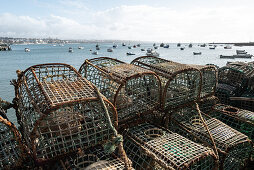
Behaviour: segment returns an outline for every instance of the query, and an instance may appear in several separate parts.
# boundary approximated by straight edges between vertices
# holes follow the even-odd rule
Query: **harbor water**
[[[62,45],[42,44],[20,45],[11,45],[12,51],[0,51],[0,97],[4,100],[11,102],[14,97],[14,87],[10,85],[10,81],[17,78],[16,74],[16,70],[24,70],[29,67],[36,64],[51,63],[66,63],[71,65],[78,69],[85,60],[97,57],[112,57],[123,61],[129,63],[137,57],[146,55],[146,51],[141,51],[141,48],[153,48],[153,43],[141,43],[141,47],[139,47],[128,49],[128,46],[132,46],[136,43],[125,44],[127,45],[122,47],[121,43],[116,43],[118,48],[113,48],[113,52],[107,52],[107,49],[113,47],[113,43],[99,43],[100,47],[98,51],[98,55],[93,55],[92,52],[96,51],[95,47],[97,43],[84,43],[82,44],[66,44]],[[208,64],[214,64],[221,67],[225,65],[229,61],[248,61],[246,62],[254,61],[254,58],[250,59],[220,59],[220,55],[232,55],[236,54],[236,50],[246,50],[250,54],[254,54],[254,47],[248,47],[246,46],[242,47],[232,46],[232,49],[224,49],[224,45],[217,45],[216,49],[209,49],[209,46],[204,47],[200,47],[199,44],[193,44],[193,48],[189,48],[187,44],[181,44],[181,47],[186,47],[182,51],[175,43],[171,43],[168,48],[158,47],[160,48],[155,50],[160,54],[160,57],[177,62],[188,64],[199,64],[203,65]],[[13,109],[8,111],[8,117],[13,123],[17,125],[15,113]],[[193,52],[201,52],[201,55],[193,55]],[[25,52],[24,48],[29,48],[31,52]],[[73,48],[73,52],[68,52],[70,46]],[[136,55],[126,55],[127,52],[131,52]],[[85,49],[78,49],[81,45]],[[161,44],[157,43],[157,47]]]

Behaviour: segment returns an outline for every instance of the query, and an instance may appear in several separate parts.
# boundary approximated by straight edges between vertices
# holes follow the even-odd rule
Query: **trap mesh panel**
[[[20,85],[19,92],[19,107],[21,119],[22,132],[25,140],[37,163],[53,160],[59,156],[67,154],[75,151],[79,148],[87,148],[94,145],[108,141],[114,136],[114,130],[110,123],[110,119],[106,116],[106,111],[95,89],[89,81],[81,77],[75,69],[69,65],[63,64],[45,64],[32,66],[22,73],[23,75],[19,80]],[[113,115],[117,115],[112,105],[105,98],[104,100],[113,121]]]
[[[227,104],[231,104],[229,97],[234,96],[240,96],[243,92],[243,91],[246,87],[246,77],[243,71],[238,68],[234,68],[226,66],[225,66],[221,68],[220,67],[218,74],[218,84],[216,90],[216,95],[219,99],[221,103]]]
[[[199,107],[202,112],[207,113],[211,112],[214,105],[216,105],[219,101],[219,99],[215,96],[210,96],[212,97],[208,97],[203,99],[199,101]]]
[[[218,119],[225,123],[231,127],[245,134],[253,141],[254,141],[254,112],[253,112],[246,110],[241,109],[227,105],[218,104],[214,106],[212,111],[209,115]]]
[[[126,130],[126,134],[124,140],[124,147],[128,156],[132,160],[134,169],[215,169],[216,165],[214,158],[214,152],[208,148],[195,143],[177,134],[167,130],[164,130],[148,123],[144,123]]]
[[[0,169],[6,169],[15,168],[20,167],[24,156],[24,149],[22,143],[21,145],[21,140],[20,135],[16,128],[12,123],[5,119],[0,116]]]
[[[59,161],[58,161],[52,165],[48,165],[50,169],[62,170],[71,169],[76,170],[80,169],[93,170],[101,169],[106,170],[114,170],[125,169],[125,165],[123,161],[117,157],[114,153],[112,154],[108,154],[104,152],[103,147],[101,145],[94,147],[90,148],[78,153],[67,157]]]
[[[192,102],[199,99],[200,95],[201,81],[201,74],[199,70],[188,65],[182,64],[167,60],[156,57],[148,56],[142,56],[144,57],[139,57],[133,60],[131,63],[140,67],[147,68],[155,72],[160,76],[162,83],[163,91],[162,95],[162,99],[163,103],[167,109],[179,107],[187,103]]]
[[[79,72],[95,85],[96,85],[103,95],[105,95],[115,106],[117,110],[119,123],[136,116],[137,115],[154,109],[159,106],[160,98],[160,83],[159,79],[154,72],[129,64],[124,63],[118,60],[102,57],[104,58],[99,58],[88,60],[81,66]]]
[[[202,81],[200,97],[201,99],[204,98],[211,96],[213,96],[215,93],[217,82],[217,68],[215,66],[209,65],[189,65],[192,67],[196,68],[201,71],[202,77]]]
[[[225,169],[230,169],[231,166],[238,169],[245,165],[249,158],[252,150],[252,146],[250,141],[247,136],[241,133],[218,120],[214,118],[212,118],[207,115],[203,114],[203,117],[212,136],[214,140],[220,156],[219,155],[221,166]],[[197,110],[190,107],[186,107],[172,113],[172,118],[173,122],[170,127],[173,131],[182,135],[190,139],[195,141],[197,140],[202,143],[212,147],[212,143],[208,133],[203,124],[198,114]]]

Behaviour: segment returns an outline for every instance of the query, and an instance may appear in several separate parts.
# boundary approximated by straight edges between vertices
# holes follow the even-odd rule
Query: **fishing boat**
[[[98,51],[93,51],[92,54],[94,55],[98,55]]]
[[[215,49],[217,47],[215,46],[210,46],[209,49]]]
[[[166,44],[162,43],[161,42],[160,47],[164,47],[164,45]]]
[[[124,43],[122,43],[122,46],[126,46],[126,44]]]
[[[193,52],[193,55],[201,55],[203,53],[199,52]]]
[[[177,43],[177,47],[180,47],[182,45],[179,43]]]
[[[159,46],[154,46],[154,49],[159,49]]]
[[[96,47],[96,50],[100,50],[100,47]]]
[[[156,43],[154,43],[153,46],[156,46]]]
[[[158,57],[159,55],[159,53],[154,50],[150,48],[146,50],[148,51],[147,52],[146,55],[149,56],[153,56]]]
[[[143,48],[141,48],[141,51],[145,51],[145,49]]]
[[[115,44],[114,43],[113,48],[117,48],[118,46],[119,45]]]
[[[204,43],[205,44],[201,44],[200,47],[204,47],[208,46]]]
[[[165,44],[167,45],[164,45],[164,48],[169,48],[169,44]]]
[[[131,52],[127,52],[126,55],[135,55],[135,54]]]
[[[140,47],[142,45],[139,43],[138,42],[137,47]]]
[[[248,53],[244,50],[236,50],[236,53],[239,54],[246,54]]]
[[[224,49],[232,49],[232,46],[228,45],[224,46]]]
[[[84,49],[84,47],[83,46],[79,46],[78,49]]]
[[[132,49],[132,46],[128,46],[128,49]]]
[[[113,52],[113,49],[112,48],[108,48],[107,51],[108,52]]]
[[[185,48],[186,47],[181,47],[180,50],[184,50]]]
[[[190,43],[188,46],[190,48],[192,48],[193,44]]]
[[[25,48],[24,51],[26,52],[30,52],[30,49],[29,48]]]
[[[136,48],[138,46],[134,45],[133,44],[133,48]]]
[[[70,52],[73,52],[73,48],[71,47],[70,46],[68,51]]]

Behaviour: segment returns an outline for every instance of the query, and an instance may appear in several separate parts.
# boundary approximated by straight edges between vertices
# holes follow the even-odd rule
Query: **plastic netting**
[[[203,113],[202,116],[206,124],[204,125],[200,117],[196,108],[189,106],[191,107],[186,107],[172,113],[172,123],[170,127],[173,131],[182,135],[194,141],[198,141],[219,151],[221,167],[227,169],[231,166],[238,169],[244,166],[249,159],[252,150],[252,146],[251,142],[247,136],[234,129],[220,121],[207,115]],[[209,134],[210,133],[214,141],[216,148],[213,147],[213,143]],[[206,130],[205,125],[209,130],[209,132]]]
[[[25,156],[25,151],[23,146],[21,142],[21,138],[19,133],[15,126],[12,123],[0,116],[0,169],[8,169],[17,168],[21,166],[23,159]]]
[[[202,80],[201,79],[202,76],[200,70],[189,65],[179,63],[171,61],[156,57],[149,56],[140,57],[135,59],[130,63],[141,67],[146,68],[155,72],[160,76],[162,84],[163,89],[162,96],[162,101],[164,105],[167,109],[170,109],[183,106],[187,103],[199,100]]]
[[[214,152],[210,149],[193,142],[179,135],[168,130],[165,130],[151,124],[145,123],[134,127],[127,129],[125,133],[124,143],[124,147],[128,156],[132,160],[134,169],[215,169],[216,165]]]
[[[114,153],[110,154],[106,153],[101,145],[97,145],[97,146],[87,149],[83,151],[79,151],[78,153],[57,161],[56,163],[44,166],[50,169],[63,170],[70,169],[77,170],[81,169],[92,170],[98,170],[96,169],[105,170],[114,170],[125,169],[125,165],[123,161],[117,157]]]
[[[155,73],[145,69],[129,64],[124,63],[118,60],[110,58],[103,57],[84,61],[86,62],[80,67],[79,72],[86,78],[94,84],[100,91],[104,95],[113,103],[117,110],[118,116],[119,124],[125,120],[135,117],[140,114],[147,112],[156,108],[160,107],[160,89],[161,84],[159,79]]]
[[[113,121],[115,126],[117,126],[116,111],[112,104],[100,94],[92,84],[78,73],[72,66],[65,64],[44,64],[30,67],[22,73],[18,81],[19,87],[19,112],[20,118],[19,122],[21,127],[22,133],[26,143],[36,162],[40,164],[50,161],[77,151],[79,148],[83,149],[91,147],[98,144],[107,143],[117,136],[116,131],[112,125],[111,120]]]

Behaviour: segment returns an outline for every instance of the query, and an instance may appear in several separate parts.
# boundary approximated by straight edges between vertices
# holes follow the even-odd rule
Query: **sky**
[[[246,42],[254,41],[254,9],[254,0],[214,0],[210,1],[204,0],[8,0],[0,0],[1,4],[0,9],[0,37],[39,38],[79,39],[96,40],[132,40],[143,41],[166,42]]]

